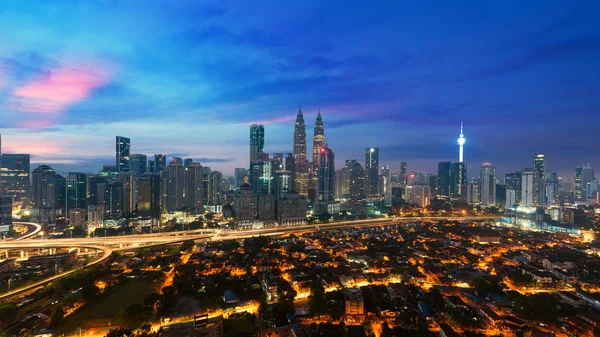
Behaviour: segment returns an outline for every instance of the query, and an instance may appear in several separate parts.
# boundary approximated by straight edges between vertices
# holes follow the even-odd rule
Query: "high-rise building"
[[[407,163],[405,162],[401,162],[400,167],[401,186],[405,186],[408,184],[408,180]]]
[[[505,198],[506,202],[505,207],[508,208],[513,208],[516,203],[516,191],[514,190],[507,189],[506,192],[506,196]]]
[[[185,207],[185,188],[184,179],[185,171],[183,166],[174,160],[164,169],[162,173],[165,190],[165,208],[167,212],[171,212],[181,210]]]
[[[479,205],[480,203],[481,194],[480,189],[480,182],[478,178],[474,178],[468,182],[467,187],[467,202],[472,206]]]
[[[492,206],[496,206],[496,174],[495,167],[490,165],[489,163],[484,163],[480,171],[480,191],[481,195],[480,199],[481,205],[485,207]]]
[[[291,171],[283,170],[279,170],[275,172],[273,183],[273,192],[276,199],[285,198],[292,189],[291,179],[292,173]]]
[[[587,184],[591,182],[595,179],[594,174],[594,169],[588,164],[580,165],[575,168],[574,179],[574,192],[575,200],[580,201],[585,201],[587,198],[587,194],[586,187],[587,189]]]
[[[221,183],[222,179],[222,173],[218,171],[211,171],[208,183],[208,203],[213,206],[218,205],[222,205],[223,201],[222,187]]]
[[[235,219],[238,224],[243,223],[252,222],[256,220],[257,216],[257,198],[254,192],[252,187],[247,183],[245,183],[240,186],[239,190],[235,192],[234,197],[233,206]]]
[[[426,185],[408,185],[407,188],[407,200],[412,204],[417,205],[424,208],[430,205],[430,187]]]
[[[306,133],[305,124],[301,107],[299,107],[295,124],[294,135],[294,144],[293,151],[294,165],[293,178],[295,186],[295,190],[302,196],[308,196],[308,165],[306,149]]]
[[[12,216],[13,198],[12,196],[0,194],[0,232],[4,233],[5,232],[9,232],[12,228]]]
[[[318,176],[320,154],[320,150],[326,146],[325,141],[324,128],[321,114],[319,109],[318,115],[315,122],[313,135],[312,166],[311,187],[316,190],[318,187]]]
[[[69,173],[66,180],[66,214],[70,214],[70,210],[77,208],[83,209],[87,209],[87,175],[83,173]]]
[[[173,157],[172,158],[172,163],[175,163],[177,165],[183,166],[183,159],[181,157],[177,157],[175,156]]]
[[[456,162],[451,164],[450,177],[450,194],[451,198],[456,199],[464,199],[466,196],[466,190],[465,192],[467,177],[467,167],[466,162]]]
[[[183,163],[184,167],[188,167],[194,162],[193,158],[186,158]]]
[[[348,203],[352,211],[359,213],[363,212],[362,206],[366,199],[365,188],[365,171],[358,161],[354,160],[346,160],[345,168],[349,174],[349,199]]]
[[[538,189],[537,185],[539,181],[535,170],[531,169],[525,169],[522,171],[521,190],[521,205],[525,207],[536,207],[538,204],[537,200],[538,194]]]
[[[549,172],[551,173],[547,174],[547,178],[545,182],[546,198],[546,205],[549,206],[553,204],[558,198],[559,194],[558,193],[559,178],[556,172]]]
[[[124,216],[128,216],[133,215],[135,210],[136,196],[136,178],[135,180],[136,173],[131,172],[129,173],[121,173],[116,177],[115,181],[121,184],[117,186],[120,190],[121,196],[121,211]]]
[[[2,159],[0,171],[2,172],[0,186],[2,186],[6,195],[13,197],[15,201],[29,200],[30,184],[30,154],[2,154]]]
[[[38,211],[40,222],[50,222],[55,220],[57,215],[64,214],[66,187],[66,179],[58,174],[50,167],[46,165],[42,165],[32,171],[32,201],[34,206]]]
[[[154,157],[154,165],[153,170],[149,171],[152,173],[156,174],[160,174],[166,167],[166,155],[160,154],[155,154]]]
[[[276,208],[277,210],[276,217],[280,225],[287,226],[302,225],[306,223],[306,216],[308,205],[306,198],[300,195],[294,191],[290,191],[287,196],[276,201]]]
[[[132,172],[138,174],[143,174],[147,172],[148,171],[147,162],[147,156],[143,154],[132,154],[130,157],[130,172]]]
[[[515,198],[513,205],[507,205],[507,207],[511,207],[515,204],[521,204],[522,180],[522,171],[518,171],[514,173],[507,173],[505,176],[505,183],[507,187],[507,190],[511,190],[515,191]]]
[[[380,197],[379,194],[379,148],[366,148],[365,153],[365,191],[367,198],[376,199]]]
[[[437,195],[445,196],[450,198],[451,184],[451,173],[452,163],[449,161],[445,161],[438,163],[437,187]]]
[[[155,219],[157,222],[160,218],[161,210],[160,206],[161,202],[161,180],[159,174],[145,174],[137,177],[137,191],[136,216],[144,218],[148,218]]]
[[[336,170],[336,185],[335,183],[336,192],[335,197],[338,199],[345,198],[348,196],[349,192],[350,174],[348,169],[349,168],[345,167],[339,170]]]
[[[202,165],[198,163],[190,163],[185,169],[185,189],[186,207],[190,210],[195,213],[204,213],[203,202],[203,177],[204,179],[203,169]]]
[[[392,185],[391,174],[390,169],[388,165],[382,165],[381,168],[381,172],[379,185],[380,189],[380,193],[383,197],[385,206],[392,206]]]
[[[250,155],[249,153],[250,167],[258,160],[258,155],[265,150],[264,146],[265,142],[264,137],[264,126],[262,125],[253,124],[250,128]]]
[[[458,139],[457,142],[459,146],[459,163],[463,163],[463,149],[464,145],[466,142],[466,140],[463,133],[463,123],[461,122],[460,134]]]
[[[116,136],[116,164],[117,172],[130,172],[130,139],[125,137],[120,136]]]
[[[546,201],[545,180],[545,155],[541,153],[536,153],[534,159],[533,168],[536,174],[538,180],[535,193],[537,193],[537,204],[541,206],[541,205],[545,205]]]
[[[235,188],[233,189],[239,189],[240,186],[244,183],[245,179],[246,176],[247,178],[247,170],[244,168],[235,168],[234,171],[235,184]]]
[[[318,161],[319,165],[318,171],[318,200],[316,209],[316,214],[322,214],[327,212],[329,203],[335,200],[335,156],[333,151],[329,147],[325,146],[319,149],[319,157]]]

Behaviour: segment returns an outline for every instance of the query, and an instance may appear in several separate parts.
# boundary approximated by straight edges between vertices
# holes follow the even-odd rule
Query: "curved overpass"
[[[30,285],[24,286],[2,294],[0,294],[0,300],[11,297],[20,293],[37,288],[58,279],[73,273],[82,269],[102,262],[108,258],[112,253],[112,249],[102,246],[88,246],[80,248],[88,248],[95,249],[99,250],[103,252],[103,256],[83,266],[76,268],[70,270],[51,277],[45,279]],[[53,246],[58,248],[61,246]],[[42,249],[42,246],[38,247]]]
[[[20,237],[15,239],[16,240],[22,240],[36,236],[42,230],[42,226],[39,224],[31,222],[14,222],[14,224],[19,225],[25,225],[30,227],[34,227],[34,230]]]

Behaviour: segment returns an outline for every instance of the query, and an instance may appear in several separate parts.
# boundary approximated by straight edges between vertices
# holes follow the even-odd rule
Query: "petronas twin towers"
[[[319,161],[319,156],[321,149],[325,147],[325,138],[322,117],[319,111],[314,128],[312,162],[310,165],[307,158],[306,133],[306,128],[301,107],[299,107],[295,124],[294,135],[294,145],[293,150],[294,168],[293,172],[294,176],[294,185],[297,192],[302,195],[312,197],[316,195]],[[314,194],[309,196],[309,193]]]

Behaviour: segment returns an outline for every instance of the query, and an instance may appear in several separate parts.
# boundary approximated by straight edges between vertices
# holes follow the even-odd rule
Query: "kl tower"
[[[463,161],[463,147],[466,141],[466,138],[464,137],[463,130],[463,124],[461,121],[460,135],[457,141],[457,142],[459,145],[459,162],[462,163]]]

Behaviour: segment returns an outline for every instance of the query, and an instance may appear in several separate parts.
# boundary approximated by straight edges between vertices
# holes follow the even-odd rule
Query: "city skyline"
[[[441,4],[387,4],[366,8],[358,4],[248,4],[218,3],[211,5],[185,3],[148,5],[143,2],[101,7],[91,3],[69,6],[41,3],[26,10],[18,3],[5,4],[0,32],[7,42],[0,49],[0,130],[5,136],[5,153],[32,153],[32,164],[48,164],[60,171],[93,171],[114,157],[111,139],[120,134],[132,139],[132,152],[196,158],[202,163],[228,173],[247,162],[247,127],[255,122],[267,125],[265,148],[270,152],[290,152],[297,101],[302,102],[309,131],[320,108],[331,147],[335,150],[338,168],[347,159],[360,159],[363,147],[378,147],[381,152],[380,161],[396,172],[402,162],[407,162],[410,170],[434,172],[438,161],[455,160],[458,123],[465,122],[465,159],[469,167],[479,167],[482,162],[492,162],[501,174],[529,166],[532,153],[545,153],[548,169],[569,177],[574,166],[586,163],[600,167],[593,131],[600,119],[597,109],[599,27],[592,14],[596,2],[561,4],[506,2],[501,5],[458,3],[449,8]],[[114,17],[122,18],[117,25],[104,25]],[[343,141],[348,134],[356,138],[352,143]],[[80,19],[91,16],[98,20]]]

